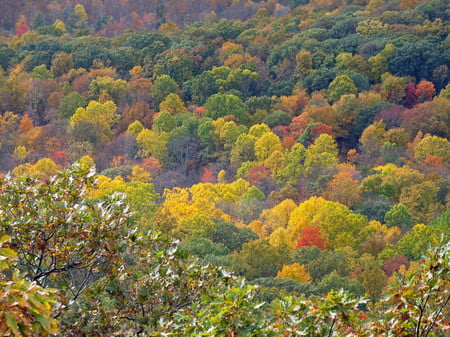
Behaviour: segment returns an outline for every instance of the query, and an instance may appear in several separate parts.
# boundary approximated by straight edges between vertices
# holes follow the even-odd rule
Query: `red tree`
[[[288,136],[290,132],[289,133],[289,128],[286,126],[275,126],[272,130],[275,134],[281,138],[287,137]]]
[[[62,150],[54,152],[51,156],[51,159],[57,164],[61,166],[64,166],[70,162],[70,159],[66,152],[67,151]]]
[[[252,168],[251,168],[247,176],[249,182],[253,185],[260,189],[265,194],[269,192],[273,186],[273,181],[271,175],[270,169],[268,167],[264,166],[256,166]]]
[[[393,105],[388,108],[384,109],[383,109],[378,113],[375,115],[374,120],[376,122],[383,121],[383,122],[386,126],[387,129],[395,128],[400,126],[402,121],[402,114],[405,109],[406,108],[400,105]]]
[[[435,88],[433,83],[428,81],[422,81],[417,85],[415,93],[417,98],[418,98],[419,102],[431,101],[436,92]]]
[[[301,236],[296,246],[296,248],[298,248],[306,246],[316,246],[322,250],[324,249],[325,241],[324,237],[321,235],[320,230],[317,226],[309,226],[305,228],[301,231]]]
[[[22,15],[18,20],[16,23],[16,34],[19,38],[24,34],[30,30],[29,26],[27,25],[27,21],[24,15]]]
[[[398,255],[390,259],[388,259],[385,263],[383,267],[384,272],[385,272],[388,277],[392,276],[393,273],[399,271],[400,267],[403,265],[407,268],[409,267],[409,263],[408,258],[404,255]]]
[[[327,134],[331,136],[333,135],[332,128],[332,127],[326,124],[322,123],[311,128],[310,133],[312,137],[311,142],[314,142],[315,139],[322,134]]]
[[[203,173],[200,179],[201,182],[204,183],[214,183],[216,182],[216,178],[212,171],[206,168],[205,168]]]
[[[412,108],[415,104],[417,100],[416,92],[416,88],[414,83],[408,83],[408,84],[405,89],[405,92],[406,94],[404,98],[404,106],[408,108]]]

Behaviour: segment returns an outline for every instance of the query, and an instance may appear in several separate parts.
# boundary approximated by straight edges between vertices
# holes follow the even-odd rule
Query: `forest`
[[[169,0],[22,0],[2,0],[0,22],[0,336],[277,336],[450,336],[450,23],[449,0]]]

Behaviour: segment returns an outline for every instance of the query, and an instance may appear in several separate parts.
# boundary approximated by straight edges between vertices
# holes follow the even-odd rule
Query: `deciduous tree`
[[[288,265],[284,265],[282,269],[278,272],[277,277],[283,278],[287,278],[295,280],[301,283],[309,283],[311,282],[311,278],[306,269],[304,265],[301,265],[297,263],[293,263],[295,264]]]

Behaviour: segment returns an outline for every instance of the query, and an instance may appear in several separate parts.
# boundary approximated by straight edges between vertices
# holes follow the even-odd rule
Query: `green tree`
[[[78,108],[87,106],[86,105],[86,99],[78,93],[77,92],[73,92],[62,98],[59,105],[58,110],[59,108],[59,116],[62,118],[70,118],[75,113]]]
[[[37,79],[48,79],[52,78],[52,73],[50,72],[45,64],[42,64],[42,65],[35,67],[32,72],[34,78]]]
[[[205,107],[207,111],[203,116],[209,117],[215,120],[219,118],[231,115],[238,119],[242,123],[248,123],[250,119],[249,118],[247,110],[247,107],[242,100],[238,97],[234,95],[230,94],[214,94],[208,98],[205,104]]]
[[[401,228],[403,232],[405,232],[410,229],[413,224],[412,218],[405,205],[398,203],[390,210],[385,214],[384,220],[385,224],[391,227],[395,226]]]
[[[194,103],[198,105],[203,105],[209,97],[218,92],[218,87],[216,81],[214,77],[210,71],[205,71],[191,80],[190,83],[190,89],[189,89],[192,101]]]
[[[356,268],[357,272],[356,279],[361,282],[365,289],[369,297],[374,301],[378,300],[382,296],[383,291],[387,284],[387,277],[384,272],[381,268],[378,261],[370,254],[365,253],[358,259]]]
[[[120,102],[123,97],[126,93],[128,89],[129,85],[125,80],[119,79],[116,80],[111,77],[107,76],[100,76],[91,81],[89,85],[89,98],[98,100],[101,95],[105,93],[109,95],[113,98],[116,103]]]
[[[136,52],[137,51],[130,47],[120,46],[115,48],[111,50],[111,54],[112,66],[120,72],[127,72],[131,70],[135,65],[140,63],[140,58],[141,54]]]
[[[228,255],[231,251],[223,244],[219,243],[215,243],[210,240],[206,238],[193,238],[184,242],[180,245],[180,249],[184,250],[190,254],[195,255],[199,257],[205,257],[208,255],[212,255],[219,256]]]
[[[154,106],[158,107],[166,98],[170,93],[175,93],[178,88],[177,83],[168,75],[162,75],[157,77],[153,85],[150,90],[151,90],[152,97],[154,101]]]
[[[165,132],[169,132],[173,131],[176,127],[177,126],[177,122],[175,118],[170,113],[166,111],[162,111],[154,120],[153,124],[153,128],[152,131],[155,131],[159,133]]]
[[[191,55],[184,49],[169,49],[161,53],[156,56],[155,64],[153,69],[154,73],[154,78],[157,78],[161,76],[166,75],[170,76],[174,81],[180,85],[186,81],[191,79],[193,71],[193,60]]]
[[[255,94],[257,81],[260,75],[257,72],[246,69],[239,68],[232,71],[228,76],[225,83],[227,88],[232,90],[233,89],[240,91],[244,97],[248,97]]]
[[[232,255],[232,260],[233,270],[251,280],[260,277],[272,277],[276,276],[278,270],[281,270],[282,266],[287,263],[289,256],[287,247],[272,247],[266,238],[265,240],[257,240],[245,243],[240,251]]]
[[[379,82],[381,75],[389,71],[389,66],[388,62],[394,51],[396,47],[392,44],[386,44],[383,50],[378,54],[369,58],[368,62],[370,63],[371,67],[371,74],[373,82]]]
[[[239,163],[247,161],[253,161],[256,159],[255,155],[254,146],[257,138],[253,136],[248,134],[242,133],[238,137],[234,143],[230,152],[230,161],[233,162],[239,162]]]
[[[302,79],[311,72],[313,71],[313,60],[312,56],[310,52],[306,50],[301,50],[296,56],[296,75],[301,79]]]
[[[282,169],[276,173],[276,181],[285,184],[296,184],[301,175],[305,171],[304,162],[306,149],[301,143],[297,143],[287,151],[286,151],[281,159],[282,165]]]
[[[327,97],[330,102],[334,102],[339,100],[343,95],[356,94],[358,93],[358,90],[350,77],[345,75],[338,76],[329,84]]]
[[[257,235],[248,228],[238,228],[232,223],[219,219],[215,219],[215,231],[211,234],[210,238],[214,243],[221,244],[225,245],[231,252],[240,250],[243,244],[253,240],[257,239]]]

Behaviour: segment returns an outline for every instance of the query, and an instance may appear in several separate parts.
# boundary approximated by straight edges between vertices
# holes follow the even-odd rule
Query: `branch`
[[[328,335],[328,337],[331,337],[333,332],[333,328],[336,321],[336,317],[334,317],[331,325],[330,328]]]
[[[34,276],[33,279],[33,281],[37,281],[42,278],[46,277],[53,273],[57,273],[67,271],[71,269],[74,269],[82,263],[76,262],[64,266],[63,268],[54,268],[47,271]]]
[[[450,294],[445,301],[441,306],[434,316],[433,320],[428,328],[427,328],[424,336],[426,337],[430,333],[432,328],[435,324],[439,316],[444,308],[446,307],[450,300]]]
[[[430,296],[427,296],[424,301],[423,304],[419,305],[420,313],[420,315],[417,323],[416,330],[416,337],[420,337],[420,329],[421,323],[423,316],[427,303],[430,298]]]
[[[92,274],[92,271],[93,267],[92,265],[90,269],[89,267],[89,271],[86,274],[81,284],[78,288],[78,289],[74,294],[74,296],[70,302],[74,302],[78,297],[81,292],[81,291],[85,289],[85,286],[87,282]]]

